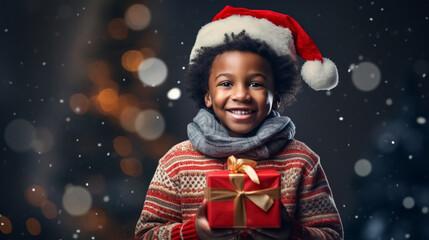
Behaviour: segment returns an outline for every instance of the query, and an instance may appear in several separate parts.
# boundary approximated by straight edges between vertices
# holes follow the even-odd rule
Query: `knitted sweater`
[[[214,159],[206,156],[197,151],[188,140],[178,144],[168,151],[161,159],[149,187],[143,209],[135,230],[135,239],[198,239],[194,226],[194,222],[197,210],[204,198],[204,189],[206,185],[206,172],[226,169],[226,159]],[[343,233],[342,224],[327,180],[318,156],[302,142],[293,139],[285,146],[284,150],[270,159],[258,161],[255,169],[273,169],[281,174],[281,200],[293,222],[291,239],[343,239]]]

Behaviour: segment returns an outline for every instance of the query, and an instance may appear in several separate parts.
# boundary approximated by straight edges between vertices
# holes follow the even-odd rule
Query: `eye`
[[[262,83],[258,82],[251,82],[250,85],[250,87],[264,87],[264,85]]]
[[[221,84],[220,82],[218,86],[227,87],[229,87],[233,85],[229,82],[221,82]]]

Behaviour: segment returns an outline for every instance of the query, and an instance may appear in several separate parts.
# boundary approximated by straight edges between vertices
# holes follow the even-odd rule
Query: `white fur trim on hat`
[[[284,56],[287,55],[291,57],[295,60],[297,59],[293,38],[290,29],[278,26],[263,18],[262,19],[251,16],[234,15],[227,18],[214,21],[207,24],[200,29],[196,38],[196,41],[190,55],[190,62],[198,55],[198,50],[202,47],[214,47],[223,44],[225,39],[225,34],[232,34],[230,33],[238,34],[244,30],[253,39],[264,41],[280,56]]]
[[[317,60],[311,61],[306,61],[303,65],[301,70],[301,74],[303,79],[309,86],[315,90],[329,90],[335,87],[338,83],[338,71],[336,65],[330,60],[326,58],[323,58],[323,63]]]

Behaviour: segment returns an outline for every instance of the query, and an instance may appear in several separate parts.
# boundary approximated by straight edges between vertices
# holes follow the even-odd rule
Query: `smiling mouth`
[[[238,115],[247,115],[252,113],[256,111],[248,110],[228,110],[232,113]]]

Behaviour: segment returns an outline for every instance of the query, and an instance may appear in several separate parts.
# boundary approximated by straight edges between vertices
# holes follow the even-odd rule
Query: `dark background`
[[[1,137],[0,182],[0,239],[131,239],[144,199],[146,190],[159,159],[172,145],[186,139],[186,127],[198,109],[184,96],[183,75],[195,37],[200,27],[207,23],[227,4],[255,9],[268,9],[292,15],[314,40],[324,56],[333,60],[338,68],[341,83],[333,90],[316,92],[305,85],[296,102],[283,112],[298,126],[296,138],[304,142],[319,154],[330,183],[345,229],[345,239],[429,239],[429,149],[429,133],[427,120],[429,116],[429,61],[428,53],[429,31],[429,1],[172,1],[111,1],[68,0],[54,1],[32,0],[14,1],[0,2],[0,51]],[[132,104],[142,110],[155,108],[165,121],[165,132],[156,140],[147,140],[123,127],[119,117],[124,105],[116,106],[116,112],[105,112],[97,101],[100,91],[109,87],[120,96],[128,96]],[[167,81],[156,87],[144,86],[135,73],[125,70],[121,63],[121,57],[127,50],[150,48],[168,67]],[[107,27],[112,19],[123,18],[128,8],[137,3],[144,4],[151,12],[151,22],[145,29],[138,31],[129,30],[126,38],[119,40],[112,37]],[[69,186],[81,187],[91,198],[90,210],[74,217],[64,208],[63,199]],[[96,83],[91,76],[91,66],[98,61],[107,66],[109,80],[105,85]],[[70,105],[71,97],[79,92],[90,99],[88,111],[77,113]],[[118,136],[128,139],[132,150],[124,154],[113,146]],[[353,82],[371,82],[378,77],[381,82],[369,91],[360,90]],[[183,92],[178,100],[167,99],[167,92],[175,86]],[[132,169],[142,167],[141,173],[127,170],[124,157],[134,163]],[[361,163],[370,164],[371,170],[360,176]],[[360,63],[368,63],[376,69],[365,69]]]

